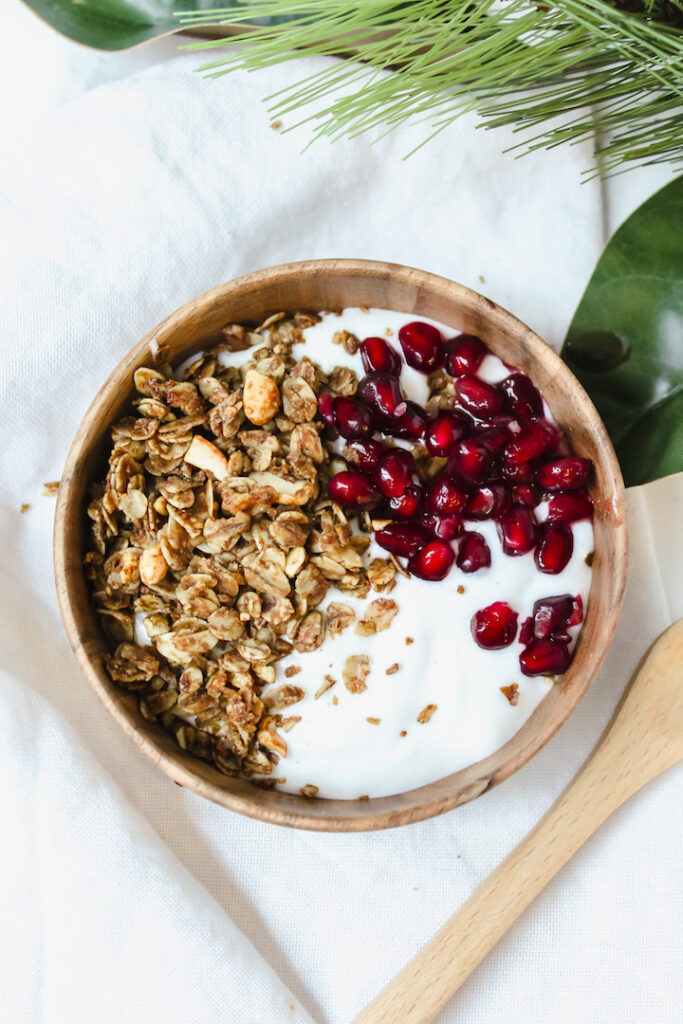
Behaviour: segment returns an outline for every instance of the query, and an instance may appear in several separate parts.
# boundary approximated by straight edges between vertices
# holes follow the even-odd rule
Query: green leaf
[[[683,470],[683,175],[674,180],[639,207],[617,231],[602,254],[573,319],[561,354],[585,387],[601,415],[613,441],[627,485],[637,485]]]
[[[101,50],[114,51],[126,49],[173,31],[178,31],[180,27],[176,12],[205,12],[215,8],[223,9],[237,5],[236,0],[81,0],[23,0],[30,9],[58,32],[69,38],[86,46]]]

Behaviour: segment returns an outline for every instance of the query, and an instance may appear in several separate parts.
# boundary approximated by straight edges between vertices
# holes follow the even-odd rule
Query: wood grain
[[[658,640],[628,689],[599,744],[572,783],[543,818],[438,933],[356,1019],[353,1024],[428,1024],[549,881],[614,810],[644,785],[683,758],[683,618]]]
[[[526,763],[556,732],[585,693],[609,648],[621,607],[626,573],[627,539],[623,483],[613,448],[594,406],[565,364],[534,332],[488,298],[444,278],[390,263],[353,260],[318,260],[289,264],[249,274],[216,288],[186,304],[153,329],[122,360],[96,396],[77,433],[66,461],[57,504],[54,537],[55,578],[64,623],[77,659],[91,687],[127,735],[175,781],[232,810],[281,825],[328,831],[354,831],[394,827],[442,813],[489,790]],[[595,503],[595,555],[589,607],[573,663],[521,729],[507,744],[489,757],[426,787],[367,802],[305,798],[256,788],[244,780],[227,778],[211,765],[182,752],[168,733],[141,718],[134,697],[119,690],[104,670],[105,641],[89,598],[82,569],[86,523],[84,509],[87,482],[103,474],[107,429],[120,416],[131,398],[132,371],[158,358],[176,361],[206,346],[228,322],[261,321],[266,314],[279,311],[338,309],[351,306],[374,306],[431,318],[457,329],[479,334],[496,354],[529,375],[540,388],[576,453],[594,460],[595,470],[591,493]]]

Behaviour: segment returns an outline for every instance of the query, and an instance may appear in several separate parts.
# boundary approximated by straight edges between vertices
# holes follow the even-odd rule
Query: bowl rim
[[[82,673],[104,707],[141,751],[176,782],[222,806],[246,816],[274,824],[308,830],[351,832],[384,829],[421,821],[465,803],[502,782],[531,759],[567,720],[590,686],[610,646],[622,608],[626,579],[628,542],[624,483],[614,449],[601,419],[579,381],[551,347],[514,315],[474,290],[437,274],[383,261],[351,259],[316,259],[282,264],[245,274],[219,285],[186,302],[145,334],[120,360],[96,394],[81,421],[66,458],[56,505],[53,541],[53,567],[60,609],[67,636]],[[141,732],[140,723],[132,722],[123,702],[124,692],[119,693],[82,639],[76,590],[80,581],[69,554],[74,520],[83,514],[82,498],[77,496],[80,466],[103,435],[93,436],[93,427],[101,414],[102,405],[117,395],[120,385],[130,381],[132,369],[156,342],[156,336],[184,323],[190,310],[208,311],[227,297],[279,278],[286,279],[328,273],[349,277],[390,278],[417,289],[441,289],[455,305],[478,304],[508,332],[523,339],[534,363],[540,353],[581,400],[587,412],[592,432],[599,438],[603,458],[612,486],[616,577],[612,581],[612,619],[600,630],[597,656],[575,683],[564,716],[543,732],[536,730],[516,757],[510,759],[488,777],[484,770],[464,788],[454,786],[453,796],[435,795],[416,805],[394,809],[380,809],[376,806],[408,794],[413,796],[437,784],[433,782],[392,797],[372,798],[363,804],[364,814],[322,816],[311,812],[308,799],[276,791],[283,806],[274,807],[258,798],[263,791],[244,781],[243,791],[231,792],[199,776],[191,766],[198,760],[181,752],[167,753],[151,734]],[[490,756],[439,781],[446,781],[477,769],[511,744],[520,731]],[[315,803],[333,803],[358,808],[358,800],[331,800],[316,797]],[[194,346],[188,343],[188,355]]]

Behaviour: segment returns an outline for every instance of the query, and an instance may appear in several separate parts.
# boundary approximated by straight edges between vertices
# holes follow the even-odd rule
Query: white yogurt
[[[491,550],[491,567],[466,575],[454,566],[445,581],[433,582],[399,576],[391,596],[399,611],[388,629],[369,638],[356,635],[352,624],[338,637],[328,637],[317,651],[289,656],[277,664],[274,688],[289,680],[306,691],[303,699],[284,713],[302,718],[284,737],[289,750],[275,770],[281,790],[297,794],[304,785],[315,784],[321,797],[349,799],[387,796],[428,784],[488,756],[510,739],[524,724],[552,686],[552,679],[523,676],[519,665],[520,643],[495,651],[481,650],[471,637],[470,624],[473,614],[495,601],[506,601],[518,614],[519,626],[531,613],[536,599],[562,594],[581,595],[586,610],[592,574],[584,559],[593,549],[593,530],[588,520],[573,525],[574,554],[563,572],[555,576],[538,573],[531,553],[515,558],[503,554],[494,521],[466,524],[484,536]],[[331,341],[334,332],[345,329],[361,338],[384,336],[398,348],[398,328],[416,318],[395,311],[348,309],[340,316],[329,314],[304,332],[306,341],[293,347],[294,358],[310,357],[327,373],[343,364],[363,374],[361,359]],[[371,664],[365,692],[353,695],[343,686],[342,669],[348,655],[367,654]],[[428,393],[425,375],[404,365],[400,383],[405,396],[424,406]],[[360,621],[366,606],[378,596],[374,591],[363,601],[331,588],[321,608],[334,601],[352,605]],[[489,382],[498,382],[511,372],[496,356],[487,355],[478,374]],[[499,688],[515,683],[519,686],[519,702],[513,707]],[[314,696],[327,674],[337,680],[317,701]],[[238,366],[248,355],[242,352],[223,355],[220,360]],[[417,721],[420,711],[430,704],[438,706],[430,719],[422,725]],[[366,559],[388,555],[373,542]],[[146,636],[140,616],[136,616],[136,638]],[[301,670],[290,680],[285,677],[285,669],[293,664]],[[458,333],[433,321],[448,339]],[[548,514],[546,505],[535,511],[540,522]]]

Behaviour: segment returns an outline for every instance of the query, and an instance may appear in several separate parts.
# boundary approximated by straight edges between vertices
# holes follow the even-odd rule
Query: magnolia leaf
[[[614,444],[626,484],[637,485],[683,470],[683,175],[672,181],[639,207],[616,232],[602,254],[574,316],[561,354],[585,387],[601,415]]]

